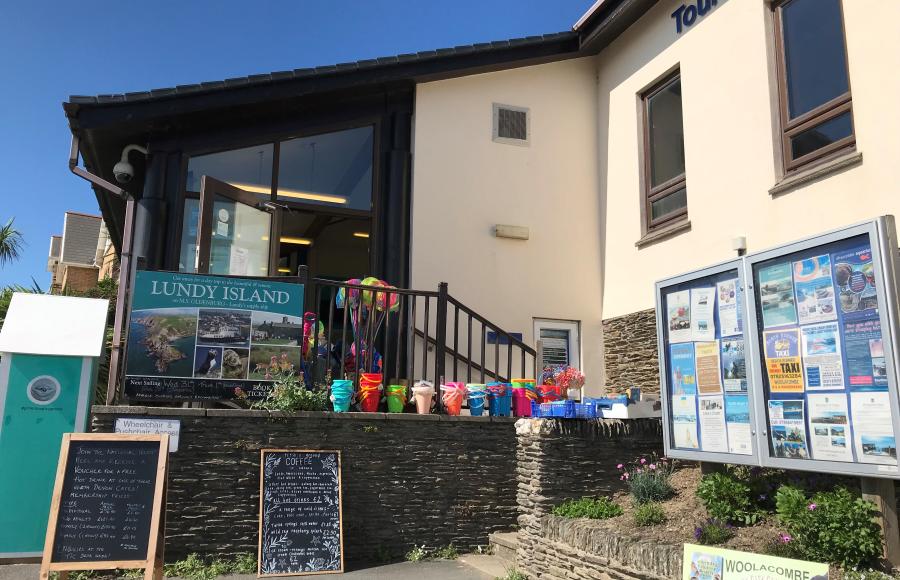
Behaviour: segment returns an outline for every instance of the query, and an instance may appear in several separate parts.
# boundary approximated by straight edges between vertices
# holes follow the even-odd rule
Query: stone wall
[[[602,321],[604,341],[604,365],[607,389],[607,393],[624,393],[628,387],[635,386],[639,387],[646,393],[660,393],[655,308],[608,319]]]
[[[517,458],[519,546],[517,554],[517,568],[532,578],[562,579],[637,577],[653,578],[666,574],[675,564],[668,553],[661,552],[652,559],[653,564],[639,573],[635,569],[640,562],[647,561],[647,546],[636,541],[610,536],[608,531],[593,530],[573,520],[564,521],[551,515],[552,508],[567,499],[608,495],[624,489],[616,465],[650,453],[662,454],[662,423],[657,419],[572,421],[545,419],[522,419],[517,424]]]
[[[179,450],[170,456],[167,503],[166,558],[172,561],[193,552],[225,556],[258,550],[259,460],[261,447],[338,449],[342,454],[344,555],[349,562],[375,561],[401,557],[416,544],[432,548],[453,544],[463,551],[487,544],[489,533],[516,528],[516,438],[513,418],[501,418],[369,413],[299,413],[291,416],[263,411],[130,407],[93,407],[93,431],[112,432],[116,416],[164,416],[181,420]]]

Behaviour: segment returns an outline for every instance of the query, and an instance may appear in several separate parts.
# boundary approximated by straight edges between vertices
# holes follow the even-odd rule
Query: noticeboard
[[[665,343],[673,332],[660,325],[660,367],[668,370],[663,379],[667,427],[666,453],[672,456],[703,461],[758,464],[762,466],[863,476],[899,478],[895,435],[900,429],[900,405],[897,388],[897,240],[892,217],[887,216],[746,256],[728,264],[742,271],[746,375],[750,405],[749,414],[755,454],[743,461],[713,453],[703,447],[704,408],[699,404],[692,417],[672,386],[672,368],[680,368],[681,347]],[[666,324],[667,308],[683,303],[682,285],[707,286],[710,268],[657,283],[657,308],[659,325]],[[699,426],[701,446],[686,452],[673,435],[693,422]],[[698,399],[704,398],[703,379],[697,389]],[[700,367],[695,349],[693,364]]]
[[[758,459],[753,427],[754,409],[751,398],[752,382],[747,373],[747,351],[746,306],[743,264],[741,260],[734,260],[657,283],[657,317],[661,384],[664,395],[663,415],[666,426],[664,434],[666,452],[669,457],[743,464],[757,464]]]
[[[148,579],[161,572],[162,564],[168,435],[96,434],[65,434],[63,439],[50,513],[40,575],[44,579],[50,572],[89,569],[144,568]]]
[[[340,452],[331,450],[263,449],[261,455],[258,575],[262,577],[331,573],[340,573],[344,570]]]
[[[193,401],[234,399],[239,388],[251,399],[264,397],[272,380],[270,369],[273,359],[279,364],[290,364],[297,368],[301,367],[304,330],[303,312],[304,290],[303,284],[265,279],[152,271],[138,271],[135,276],[129,316],[124,385],[125,395],[132,401]]]

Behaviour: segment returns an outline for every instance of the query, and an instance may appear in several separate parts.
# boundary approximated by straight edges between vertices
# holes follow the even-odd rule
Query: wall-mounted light
[[[371,235],[367,232],[355,232],[354,231],[353,236],[359,238],[364,238],[368,239]]]
[[[732,249],[737,252],[737,256],[745,256],[747,247],[747,242],[746,237],[742,236],[732,238]]]
[[[347,197],[333,195],[279,188],[277,191],[277,196],[329,203],[338,204],[347,204]],[[235,182],[228,182],[230,185],[250,192],[267,195],[271,193],[271,187],[265,187],[257,185]]]
[[[281,243],[289,244],[304,245],[312,245],[312,239],[293,237],[289,237],[283,236],[279,239]]]
[[[291,273],[291,270],[288,268],[279,267],[277,271],[280,273]]]

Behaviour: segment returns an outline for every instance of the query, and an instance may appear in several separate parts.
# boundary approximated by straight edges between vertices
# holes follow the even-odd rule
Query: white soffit
[[[102,353],[109,301],[104,299],[81,298],[41,294],[14,293],[8,312],[0,332],[0,352],[30,354],[97,357]]]
[[[578,20],[573,26],[573,30],[576,31],[608,0],[596,0],[593,4]]]

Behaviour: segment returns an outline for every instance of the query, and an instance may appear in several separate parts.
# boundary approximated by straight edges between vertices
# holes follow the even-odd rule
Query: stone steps
[[[518,532],[507,532],[503,533],[497,532],[489,535],[489,540],[493,555],[502,561],[510,567],[514,567],[516,562],[516,553],[518,546]]]

